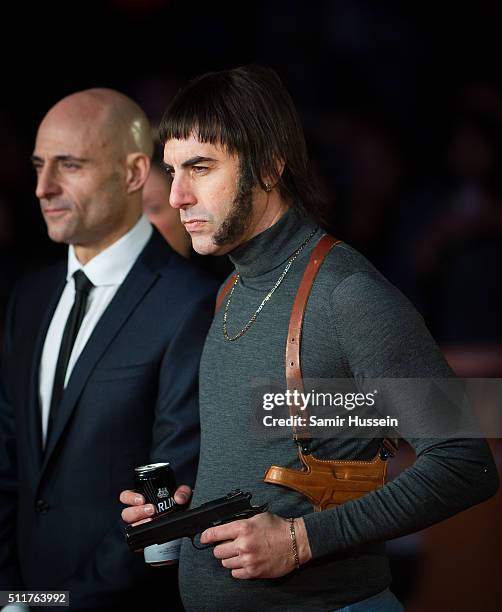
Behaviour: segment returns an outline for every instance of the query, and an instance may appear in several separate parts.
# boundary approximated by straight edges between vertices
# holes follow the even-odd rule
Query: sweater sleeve
[[[433,438],[406,438],[417,454],[414,464],[381,489],[332,509],[304,516],[313,557],[340,552],[363,544],[395,538],[428,527],[494,495],[498,487],[498,475],[489,447],[484,439],[448,437]],[[333,315],[333,337],[339,344],[350,374],[358,381],[368,378],[446,378],[454,376],[420,316],[403,295],[376,272],[359,272],[347,277],[331,293],[331,307]],[[414,409],[412,402],[406,402],[406,420],[417,432],[433,414],[434,406],[421,404]]]

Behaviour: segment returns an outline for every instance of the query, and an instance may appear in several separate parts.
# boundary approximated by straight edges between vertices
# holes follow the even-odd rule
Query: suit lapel
[[[158,278],[158,274],[145,265],[142,255],[120,287],[109,305],[98,322],[75,365],[65,390],[54,427],[47,441],[46,450],[44,454],[41,477],[42,477],[50,459],[70,419],[82,392],[89,378],[97,363],[112,341],[148,291]]]
[[[28,385],[27,418],[28,427],[29,447],[33,455],[34,464],[38,473],[41,467],[42,459],[42,443],[41,410],[39,398],[39,377],[41,356],[48,329],[66,282],[66,265],[59,272],[51,276],[45,284],[47,293],[50,297],[40,318],[34,320],[38,328],[34,333],[35,340],[33,348]]]

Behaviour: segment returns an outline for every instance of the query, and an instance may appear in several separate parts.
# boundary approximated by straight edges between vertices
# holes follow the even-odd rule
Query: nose
[[[62,190],[61,187],[56,179],[54,171],[47,163],[38,172],[37,176],[36,195],[38,199],[49,199],[54,196],[61,194]]]
[[[181,175],[175,175],[172,181],[169,202],[171,206],[176,209],[180,209],[186,207],[191,206],[197,203],[196,195],[193,189],[190,185],[190,181],[189,177]]]

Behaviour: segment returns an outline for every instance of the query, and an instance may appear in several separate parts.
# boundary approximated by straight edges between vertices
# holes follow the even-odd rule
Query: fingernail
[[[148,505],[144,507],[144,512],[146,515],[150,515],[154,514],[154,510],[153,506],[149,505]]]
[[[209,531],[207,530],[203,532],[200,537],[200,542],[204,544],[207,543],[208,537],[207,532]]]
[[[140,504],[141,504],[143,500],[142,497],[138,496],[137,495],[134,499],[134,503],[139,505]]]

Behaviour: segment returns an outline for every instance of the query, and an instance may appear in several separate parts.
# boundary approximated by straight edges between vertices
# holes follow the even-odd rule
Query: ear
[[[133,193],[139,190],[144,186],[150,171],[150,158],[143,153],[139,152],[127,154],[126,163],[126,177],[127,193]]]
[[[281,159],[277,159],[275,163],[275,172],[273,175],[262,177],[262,183],[266,191],[268,192],[272,191],[280,180],[285,166],[285,161]]]

